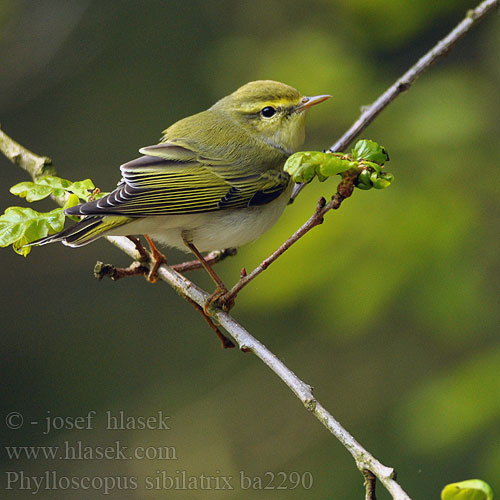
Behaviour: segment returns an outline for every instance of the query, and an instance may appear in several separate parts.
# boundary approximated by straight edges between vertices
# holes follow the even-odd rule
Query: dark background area
[[[389,190],[358,192],[240,294],[233,315],[304,380],[314,386],[316,396],[377,459],[396,468],[401,482],[412,498],[437,499],[445,483],[477,477],[488,481],[500,494],[500,342],[498,338],[498,202],[500,35],[498,14],[493,14],[376,119],[362,135],[384,145],[392,157],[387,169],[397,177]],[[362,480],[349,455],[277,378],[252,355],[223,350],[201,317],[168,286],[147,284],[142,278],[97,282],[91,272],[97,260],[128,266],[128,258],[103,240],[78,250],[56,245],[35,248],[26,260],[7,248],[0,251],[2,275],[2,419],[0,425],[2,498],[33,498],[31,490],[7,489],[8,471],[41,477],[47,470],[66,477],[137,476],[138,489],[112,492],[106,498],[342,499],[363,497]],[[0,119],[3,129],[23,145],[54,160],[60,176],[74,181],[90,177],[102,190],[111,190],[119,178],[119,165],[137,156],[139,147],[156,143],[163,129],[179,119],[206,108],[247,81],[266,78],[283,81],[310,95],[330,93],[333,99],[309,112],[306,149],[322,149],[334,143],[360,112],[463,17],[474,1],[388,2],[380,0],[252,1],[3,1],[0,5]],[[242,265],[251,270],[309,217],[319,196],[334,194],[335,183],[310,184],[270,232],[216,268],[227,284],[235,283]],[[177,460],[9,460],[4,446],[62,446],[80,441],[86,446],[175,447]],[[145,478],[166,470],[171,477],[179,473],[233,476],[234,491],[145,489]],[[314,481],[311,490],[240,489],[239,472],[264,478],[264,472],[310,472]],[[168,414],[171,430],[106,430],[106,411],[138,416]],[[7,192],[10,186],[27,179],[24,173],[0,157],[1,207],[27,204]],[[42,431],[46,416],[84,416],[95,410],[93,429]],[[96,498],[104,492],[71,488],[38,492],[44,499]],[[18,411],[25,417],[21,429],[8,430],[4,417]],[[192,273],[194,281],[210,291],[212,284],[202,272]],[[182,261],[184,255],[168,250],[170,262]],[[53,208],[48,200],[38,210]]]

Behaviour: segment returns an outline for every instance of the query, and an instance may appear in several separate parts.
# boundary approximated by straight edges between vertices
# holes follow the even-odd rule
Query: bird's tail
[[[33,242],[29,245],[43,245],[55,242],[61,242],[66,245],[72,247],[79,247],[88,244],[102,236],[111,229],[118,227],[133,220],[124,216],[88,216],[75,225],[64,230],[56,234],[48,236]]]

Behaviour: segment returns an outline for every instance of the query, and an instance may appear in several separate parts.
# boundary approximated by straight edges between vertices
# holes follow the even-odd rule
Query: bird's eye
[[[276,112],[276,110],[275,108],[270,106],[267,106],[263,108],[260,113],[265,118],[269,118],[273,116]]]

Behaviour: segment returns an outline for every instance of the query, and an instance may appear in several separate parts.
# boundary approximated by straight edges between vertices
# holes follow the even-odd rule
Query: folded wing
[[[72,215],[121,215],[131,217],[141,217],[155,215],[191,214],[230,208],[240,208],[266,204],[279,196],[288,186],[289,176],[279,168],[253,172],[248,169],[237,169],[222,158],[208,158],[199,154],[186,143],[168,141],[163,143],[140,149],[144,156],[120,166],[123,180],[114,191],[103,198],[67,209],[66,213]]]

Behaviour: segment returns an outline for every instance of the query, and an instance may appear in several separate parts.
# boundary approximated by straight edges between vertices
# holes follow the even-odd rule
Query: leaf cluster
[[[373,141],[364,139],[357,142],[351,153],[311,152],[298,152],[289,157],[284,168],[291,176],[295,183],[310,183],[315,176],[321,183],[329,177],[336,175],[356,174],[354,185],[360,189],[367,190],[373,188],[382,189],[390,186],[394,179],[392,174],[383,171],[384,164],[390,160],[385,148]]]
[[[20,207],[16,206],[7,208],[0,218],[0,247],[12,246],[15,252],[26,257],[31,251],[30,243],[60,231],[64,228],[65,220],[64,209],[77,205],[82,201],[87,201],[90,197],[95,196],[95,186],[90,179],[74,182],[54,176],[44,176],[32,182],[22,182],[15,185],[10,189],[11,193],[32,202],[41,200],[49,196],[65,199],[64,206],[48,212],[38,212],[28,207]]]

